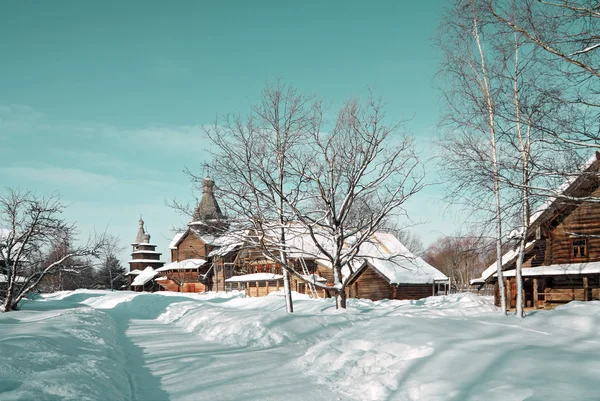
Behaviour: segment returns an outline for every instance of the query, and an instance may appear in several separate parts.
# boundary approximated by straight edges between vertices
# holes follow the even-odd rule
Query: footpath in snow
[[[538,311],[523,320],[501,316],[490,301],[468,293],[413,301],[350,301],[348,311],[336,311],[332,300],[313,300],[297,296],[294,315],[286,314],[282,297],[246,298],[236,293],[199,295],[195,294],[76,291],[52,294],[24,304],[22,311],[0,314],[0,400],[115,400],[134,401],[201,400],[459,400],[598,400],[598,378],[600,374],[600,302],[569,304],[553,311]]]

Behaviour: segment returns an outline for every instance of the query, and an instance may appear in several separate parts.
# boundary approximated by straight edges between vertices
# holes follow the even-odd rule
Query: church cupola
[[[131,245],[135,247],[138,243],[139,245],[143,240],[145,232],[144,227],[144,222],[141,215],[140,214],[140,218],[138,222],[138,229],[135,241],[135,242]]]
[[[221,211],[214,194],[215,182],[210,177],[206,177],[202,182],[202,186],[203,190],[201,199],[194,212],[193,219],[195,221],[201,221],[206,222],[212,220],[221,220],[225,218]]]
[[[202,196],[200,201],[194,211],[192,221],[189,225],[197,231],[201,233],[211,233],[215,234],[224,229],[225,227],[224,222],[225,218],[214,195],[215,183],[208,175],[202,182]]]

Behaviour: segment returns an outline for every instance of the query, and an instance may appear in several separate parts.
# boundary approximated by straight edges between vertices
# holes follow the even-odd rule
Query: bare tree
[[[516,281],[517,285],[516,302],[517,315],[523,318],[522,279],[521,269],[527,241],[532,209],[553,192],[547,183],[563,174],[556,169],[556,160],[566,157],[572,158],[572,142],[561,134],[567,126],[572,127],[573,107],[562,99],[568,89],[549,67],[550,61],[528,35],[515,28],[532,9],[532,2],[481,0],[460,1],[451,9],[448,20],[444,21],[445,32],[451,32],[449,43],[442,44],[447,55],[443,70],[445,74],[455,79],[445,91],[449,111],[446,122],[453,132],[445,138],[451,143],[445,147],[450,166],[447,170],[453,178],[454,193],[469,197],[470,204],[481,207],[487,198],[481,191],[494,193],[496,200],[497,271],[503,306],[505,302],[501,266],[502,235],[499,225],[512,227],[509,236],[517,245]],[[489,129],[491,150],[478,134]],[[503,11],[504,17],[499,17],[498,9]]]
[[[336,294],[338,308],[346,308],[345,274],[353,274],[355,260],[360,254],[360,249],[391,216],[404,214],[402,204],[423,187],[423,172],[410,139],[399,133],[400,124],[386,125],[382,101],[371,97],[365,106],[354,100],[348,102],[339,112],[335,123],[331,128],[324,126],[322,102],[280,85],[274,88],[269,87],[264,91],[261,104],[248,117],[230,116],[223,123],[206,132],[215,147],[213,171],[219,177],[221,196],[239,228],[251,228],[255,235],[248,237],[270,259],[281,265],[286,272],[302,279],[302,271],[287,259],[290,253],[308,255],[329,265],[333,271],[334,287],[318,283],[313,284]],[[298,236],[308,237],[313,243],[301,248],[292,244]]]
[[[459,291],[466,290],[470,287],[470,281],[480,276],[482,272],[482,266],[488,266],[490,259],[490,255],[494,261],[495,247],[495,243],[493,239],[478,235],[473,234],[461,235],[459,234],[455,236],[447,236],[437,240],[426,249],[424,256],[424,260],[441,271],[449,277],[452,283],[452,287],[456,287]]]
[[[95,274],[94,286],[105,289],[109,288],[112,292],[115,289],[120,289],[126,285],[125,269],[121,264],[117,257],[118,253],[124,249],[118,236],[110,235],[106,234],[105,237],[105,243],[101,257],[102,261]]]
[[[421,257],[425,254],[425,248],[423,242],[419,236],[413,232],[406,229],[401,229],[399,230],[394,230],[393,233],[403,245],[415,255]]]
[[[335,125],[329,132],[314,129],[305,157],[297,161],[294,169],[300,181],[306,181],[303,191],[304,197],[302,202],[287,201],[295,219],[309,232],[320,255],[332,268],[338,308],[346,308],[346,282],[344,278],[344,270],[353,275],[355,259],[360,256],[361,246],[372,240],[373,234],[380,229],[391,216],[406,215],[403,204],[423,188],[424,171],[415,152],[412,139],[399,133],[400,123],[390,124],[385,121],[384,105],[381,100],[370,96],[365,105],[356,100],[348,101],[339,111]],[[353,211],[360,207],[360,215]]]
[[[500,90],[490,71],[490,64],[498,61],[490,58],[485,46],[487,36],[496,34],[489,30],[483,11],[481,1],[473,0],[457,1],[449,8],[440,26],[438,41],[444,55],[441,73],[446,81],[444,89],[444,97],[447,110],[443,123],[448,127],[449,134],[443,140],[445,151],[444,165],[448,159],[455,167],[447,170],[450,175],[451,182],[456,183],[453,193],[463,199],[465,193],[475,195],[478,210],[490,210],[484,205],[491,194],[493,197],[497,260],[497,273],[501,296],[502,310],[506,315],[506,304],[502,271],[502,199],[500,183],[500,164],[498,148],[498,136],[496,94]]]
[[[20,302],[26,295],[37,288],[45,276],[58,270],[68,260],[79,257],[94,257],[99,255],[104,243],[104,235],[97,235],[82,246],[73,246],[75,240],[75,226],[62,219],[61,215],[65,208],[59,196],[55,194],[45,197],[41,197],[29,192],[7,189],[6,193],[0,197],[0,250],[3,268],[7,277],[8,286],[3,298],[3,311],[9,311],[17,309]],[[57,251],[53,260],[48,263],[44,263],[44,251],[53,248]]]
[[[293,312],[289,273],[295,271],[287,256],[286,236],[292,215],[290,205],[299,202],[300,190],[303,180],[290,170],[290,159],[298,160],[296,154],[309,137],[310,131],[319,129],[322,113],[321,103],[315,97],[299,94],[294,88],[284,85],[279,80],[275,86],[267,85],[263,91],[260,103],[252,108],[252,112],[249,116],[227,115],[222,126],[218,123],[205,131],[213,146],[213,170],[219,178],[219,191],[226,207],[233,215],[232,219],[236,228],[243,231],[251,229],[257,236],[244,237],[244,241],[251,241],[268,257],[276,261],[283,267],[284,285],[287,312]],[[194,181],[203,179],[189,172]],[[274,240],[273,233],[278,233]]]

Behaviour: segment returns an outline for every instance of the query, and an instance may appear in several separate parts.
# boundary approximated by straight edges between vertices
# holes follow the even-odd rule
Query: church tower
[[[138,229],[135,242],[131,244],[133,248],[131,254],[132,258],[129,262],[131,272],[135,270],[143,270],[149,266],[155,269],[163,266],[165,264],[160,259],[161,253],[156,251],[157,245],[150,243],[150,234],[144,231],[144,222],[141,216],[138,225]]]
[[[223,231],[227,229],[226,217],[222,212],[216,199],[214,194],[215,182],[208,175],[202,182],[202,186],[203,190],[201,199],[194,211],[192,222],[189,223],[189,226],[198,233],[203,235],[207,234],[218,235],[223,233]]]

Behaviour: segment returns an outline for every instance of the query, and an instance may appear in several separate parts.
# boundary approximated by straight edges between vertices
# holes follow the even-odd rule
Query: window
[[[583,258],[587,257],[587,239],[583,238],[572,239],[572,257],[575,258]]]

